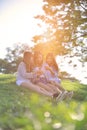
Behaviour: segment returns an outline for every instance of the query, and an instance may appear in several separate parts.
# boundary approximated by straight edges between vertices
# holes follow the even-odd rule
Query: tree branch
[[[81,37],[87,36],[87,33],[82,35],[76,37],[76,38],[71,39],[71,41],[73,41]]]

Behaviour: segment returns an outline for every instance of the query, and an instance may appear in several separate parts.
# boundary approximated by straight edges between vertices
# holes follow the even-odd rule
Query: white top
[[[57,83],[60,83],[60,79],[58,77],[58,71],[56,71],[53,67],[50,67],[47,63],[44,63],[44,70],[45,77],[46,77],[48,81],[53,81]],[[54,73],[53,75],[49,70],[48,71],[45,67],[48,66],[50,68],[51,68],[51,69]]]
[[[31,73],[26,72],[26,66],[24,62],[21,62],[18,67],[17,74],[16,83],[19,87],[21,84],[21,83],[26,82],[28,82],[30,78],[31,79],[33,76],[33,74]]]

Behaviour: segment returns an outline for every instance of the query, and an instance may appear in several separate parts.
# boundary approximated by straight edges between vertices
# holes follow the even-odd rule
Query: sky
[[[38,14],[43,13],[42,8],[41,8],[43,4],[42,0],[0,0],[0,58],[3,58],[5,55],[6,51],[5,51],[7,47],[12,47],[13,45],[14,44],[19,42],[24,43],[28,43],[31,47],[33,43],[31,41],[32,36],[36,34],[38,34],[44,29],[40,30],[39,30],[38,26],[37,28],[37,24],[34,18],[33,17]]]
[[[64,56],[60,57],[62,56],[57,56],[56,58],[58,65],[60,69],[61,70],[65,72],[66,71],[69,75],[70,73],[70,77],[72,78],[76,78],[80,83],[85,84],[87,85],[87,62],[84,63],[84,68],[82,65],[83,65],[83,62],[81,62],[79,61],[79,57],[73,56],[71,59],[70,57],[66,58],[62,57]],[[67,63],[71,60],[73,62],[70,64]],[[77,65],[75,68],[74,65]]]

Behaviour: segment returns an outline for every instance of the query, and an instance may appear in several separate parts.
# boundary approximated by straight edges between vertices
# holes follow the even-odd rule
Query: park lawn
[[[36,94],[38,93],[31,92],[27,89],[22,88],[17,86],[15,83],[16,79],[15,75],[11,74],[1,74],[0,77],[0,130],[87,130],[87,85],[80,84],[78,81],[68,80],[70,79],[64,80],[62,80],[62,84],[66,90],[73,90],[74,92],[73,98],[70,100],[65,100],[57,103],[57,104],[54,102],[49,98],[42,95]]]

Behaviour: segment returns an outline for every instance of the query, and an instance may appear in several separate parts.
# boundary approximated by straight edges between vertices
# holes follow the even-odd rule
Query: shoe
[[[73,91],[69,91],[71,92],[68,92],[68,96],[70,100],[73,96]]]
[[[66,99],[70,100],[73,96],[73,91],[71,91],[67,93],[66,98]]]
[[[56,93],[54,93],[52,97],[52,101],[53,105],[57,105],[58,102],[61,96],[61,92],[60,94]]]
[[[60,93],[58,97],[56,99],[57,102],[62,101],[64,98],[65,100],[65,97],[67,93],[65,90],[64,92]]]
[[[56,102],[60,101],[62,96],[62,93],[60,93],[56,98]]]

